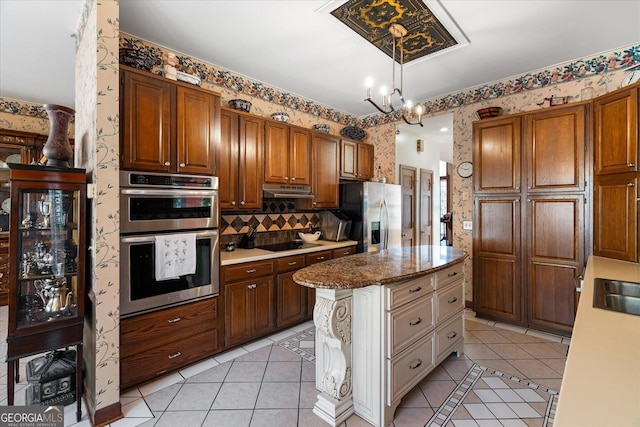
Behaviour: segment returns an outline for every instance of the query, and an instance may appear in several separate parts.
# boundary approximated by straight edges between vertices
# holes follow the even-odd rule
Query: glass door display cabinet
[[[75,346],[75,380],[52,380],[34,390],[27,388],[25,404],[61,405],[76,401],[78,422],[81,416],[80,404],[82,392],[82,351],[85,287],[84,257],[85,243],[86,175],[83,169],[57,168],[34,165],[9,164],[11,193],[9,320],[7,336],[8,390],[8,404],[13,405],[14,383],[18,380],[18,363],[20,358],[47,352],[52,352],[45,357],[54,358],[61,348]],[[27,366],[27,380],[31,383],[29,366]],[[65,351],[67,359],[70,351]]]

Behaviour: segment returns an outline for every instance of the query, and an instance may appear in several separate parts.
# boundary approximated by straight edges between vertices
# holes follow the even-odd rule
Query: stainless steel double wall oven
[[[127,171],[120,171],[120,256],[121,260],[120,279],[120,314],[124,317],[190,301],[217,294],[219,290],[218,220],[219,216],[218,187],[218,177],[164,174]],[[196,236],[196,273],[165,280],[157,280],[155,276],[155,246],[156,236],[177,234],[193,232]]]

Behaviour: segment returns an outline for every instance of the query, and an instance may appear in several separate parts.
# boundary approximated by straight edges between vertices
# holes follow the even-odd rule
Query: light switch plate
[[[466,230],[472,230],[472,221],[468,220],[463,220],[463,229]]]

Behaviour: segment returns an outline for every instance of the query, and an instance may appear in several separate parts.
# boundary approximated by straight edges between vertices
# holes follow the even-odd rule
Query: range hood
[[[276,198],[277,199],[283,198],[310,199],[314,197],[311,193],[311,187],[307,185],[291,185],[269,184],[263,184],[263,198],[272,199]]]

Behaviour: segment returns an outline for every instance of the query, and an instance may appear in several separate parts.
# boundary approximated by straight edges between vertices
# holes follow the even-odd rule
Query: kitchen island
[[[562,383],[554,425],[556,427],[640,426],[640,316],[612,311],[593,307],[594,278],[602,278],[634,282],[640,282],[640,264],[593,256],[588,261]]]
[[[374,253],[362,253],[310,266],[297,271],[292,279],[300,285],[316,289],[316,303],[313,315],[316,331],[316,387],[320,392],[313,410],[316,415],[333,426],[337,426],[354,413],[376,426],[387,426],[393,419],[393,415],[403,396],[453,352],[461,355],[463,346],[464,280],[463,262],[467,255],[464,251],[447,246],[418,246],[402,248],[394,248]]]

